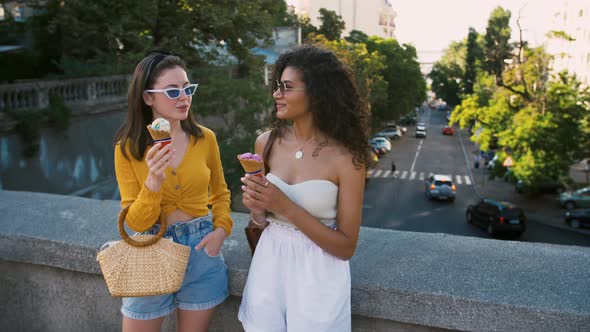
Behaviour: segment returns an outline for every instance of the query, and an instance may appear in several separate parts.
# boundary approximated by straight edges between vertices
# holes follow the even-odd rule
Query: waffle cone
[[[242,166],[247,173],[252,174],[260,173],[262,170],[263,166],[263,162],[260,162],[253,159],[242,159],[238,157],[238,158]]]
[[[171,136],[169,131],[156,130],[151,127],[151,125],[148,125],[147,128],[150,134],[154,141],[170,138]]]

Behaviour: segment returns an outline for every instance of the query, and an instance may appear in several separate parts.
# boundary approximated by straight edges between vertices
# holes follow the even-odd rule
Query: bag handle
[[[130,205],[121,210],[118,221],[118,227],[119,233],[122,239],[128,244],[135,247],[146,247],[156,243],[162,238],[166,231],[167,225],[165,220],[161,220],[161,225],[159,232],[155,236],[150,239],[146,241],[136,241],[131,238],[126,232],[124,226],[124,221],[129,209]]]
[[[273,144],[278,134],[279,129],[275,128],[273,128],[270,133],[267,141],[263,150],[263,159],[265,171],[264,173],[265,175],[270,172],[270,168],[268,164],[269,159],[271,150],[272,150]]]

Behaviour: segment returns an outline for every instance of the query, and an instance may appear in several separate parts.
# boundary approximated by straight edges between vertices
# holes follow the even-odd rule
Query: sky
[[[412,44],[416,47],[420,62],[429,62],[438,60],[444,51],[452,41],[459,41],[466,37],[470,26],[475,28],[478,33],[484,33],[490,14],[495,7],[500,6],[511,11],[512,15],[510,22],[514,41],[518,39],[518,31],[516,20],[520,9],[522,18],[522,26],[526,28],[524,32],[524,39],[528,40],[531,46],[538,46],[542,41],[549,25],[547,21],[551,16],[553,9],[565,0],[388,0],[397,14],[395,36],[400,42]],[[296,4],[298,0],[285,0],[289,4]],[[332,0],[336,1],[352,1],[350,0]],[[585,1],[583,0],[570,0],[574,1]]]
[[[543,40],[548,24],[547,20],[551,15],[551,4],[558,1],[546,0],[395,0],[389,0],[397,14],[395,35],[400,42],[413,44],[417,49],[421,61],[435,61],[441,56],[442,52],[453,41],[459,41],[467,36],[469,27],[474,27],[478,33],[484,33],[490,15],[495,7],[500,6],[511,11],[512,15],[510,21],[513,39],[517,41],[518,35],[516,19],[520,10],[522,18],[521,25],[525,28],[524,37],[533,46],[540,44]]]

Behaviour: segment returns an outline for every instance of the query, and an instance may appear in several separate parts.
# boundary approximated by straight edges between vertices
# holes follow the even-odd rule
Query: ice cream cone
[[[256,155],[260,160],[254,159],[251,154],[247,153],[249,154],[242,154],[237,156],[242,166],[248,175],[249,174],[258,176],[262,177],[263,162],[261,158]]]
[[[155,144],[159,143],[163,146],[170,144],[171,140],[170,129],[170,122],[163,118],[156,118],[151,124],[147,126],[149,132],[153,139]]]

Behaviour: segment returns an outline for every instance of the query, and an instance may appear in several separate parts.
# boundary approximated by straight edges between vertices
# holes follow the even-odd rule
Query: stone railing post
[[[49,91],[48,87],[41,84],[38,84],[35,92],[36,96],[36,105],[33,106],[38,109],[43,109],[48,107],[49,105]]]

